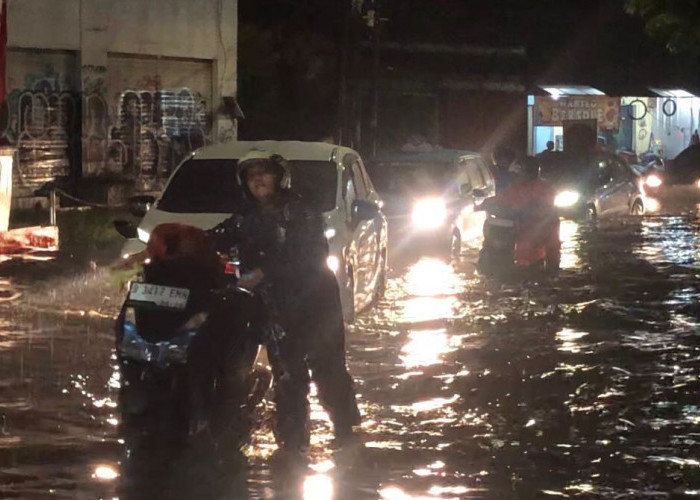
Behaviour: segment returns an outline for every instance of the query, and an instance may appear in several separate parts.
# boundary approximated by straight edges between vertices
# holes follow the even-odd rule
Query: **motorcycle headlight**
[[[647,176],[645,180],[646,185],[653,188],[656,188],[662,185],[662,179],[658,176],[654,174],[650,174],[652,175]]]
[[[150,233],[147,231],[139,227],[138,229],[137,227],[137,234],[138,240],[142,241],[144,243],[148,243],[150,237]]]
[[[580,198],[580,194],[578,192],[571,190],[566,190],[557,194],[554,201],[555,206],[561,208],[565,208],[570,207],[574,205],[578,202]]]
[[[431,229],[436,228],[442,225],[447,217],[447,211],[445,201],[439,198],[427,198],[419,201],[415,204],[412,213],[412,221],[415,226],[420,229]]]

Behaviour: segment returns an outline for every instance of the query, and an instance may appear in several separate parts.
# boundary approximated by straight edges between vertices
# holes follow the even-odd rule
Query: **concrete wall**
[[[144,184],[154,184],[152,177],[165,177],[188,151],[206,143],[235,139],[237,127],[228,110],[222,107],[223,98],[236,96],[237,40],[237,0],[8,0],[8,97],[4,105],[10,118],[0,132],[0,139],[20,148],[19,172],[35,172],[35,182],[68,172],[75,177],[125,174]],[[47,154],[46,143],[53,147]]]
[[[227,38],[222,41],[231,48],[235,50],[235,33],[232,40],[230,27],[237,25],[237,2],[228,0],[8,0],[8,47],[79,50],[81,45],[81,31],[105,33],[100,49],[108,52],[208,59],[217,59],[219,50],[219,29]],[[235,51],[230,55],[235,58]]]

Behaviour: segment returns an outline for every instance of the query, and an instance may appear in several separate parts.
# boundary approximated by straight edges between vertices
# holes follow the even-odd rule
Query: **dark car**
[[[369,163],[368,169],[374,184],[384,203],[383,210],[389,220],[390,232],[403,242],[420,240],[432,242],[453,255],[460,254],[463,245],[473,242],[476,247],[480,241],[484,218],[484,212],[474,210],[475,206],[495,193],[495,184],[492,174],[482,157],[477,153],[461,150],[439,149],[431,152],[413,153],[394,153],[379,155]]]
[[[665,170],[664,180],[667,185],[692,185],[698,187],[700,184],[700,144],[690,146],[679,153],[677,157],[671,161]]]
[[[676,158],[666,162],[658,161],[650,165],[642,171],[641,175],[644,181],[642,187],[648,199],[648,206],[655,205],[659,212],[672,213],[683,212],[689,209],[694,211],[700,200],[700,145],[691,145],[680,153]]]
[[[616,216],[629,214],[642,215],[646,212],[647,204],[644,194],[640,188],[639,177],[627,164],[616,155],[608,153],[595,153],[587,155],[574,155],[557,152],[540,159],[542,167],[542,177],[556,189],[555,203],[561,216],[574,219]]]

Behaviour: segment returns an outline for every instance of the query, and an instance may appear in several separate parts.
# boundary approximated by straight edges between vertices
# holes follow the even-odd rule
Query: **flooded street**
[[[119,377],[113,352],[112,319],[119,298],[98,287],[100,275],[57,286],[56,293],[26,291],[20,300],[4,305],[0,313],[0,498],[42,499],[229,498],[379,499],[388,500],[486,498],[566,498],[655,499],[700,497],[700,344],[699,325],[700,223],[692,217],[651,217],[602,222],[595,228],[562,222],[562,271],[558,279],[524,288],[486,283],[474,274],[474,255],[466,254],[454,267],[434,258],[395,257],[385,299],[376,308],[360,316],[348,335],[349,365],[355,379],[363,417],[363,442],[337,451],[331,448],[332,434],[327,416],[317,404],[312,405],[313,435],[307,463],[278,457],[269,428],[270,409],[261,410],[261,424],[242,454],[193,449],[156,453],[146,460],[129,452],[118,432],[117,396]],[[57,314],[59,306],[71,306],[72,312]]]

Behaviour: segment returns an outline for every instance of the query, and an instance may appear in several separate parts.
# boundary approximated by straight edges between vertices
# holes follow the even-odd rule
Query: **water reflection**
[[[137,448],[119,438],[117,392],[120,382],[113,357],[111,323],[87,317],[18,313],[17,309],[0,312],[0,496],[23,498],[75,498],[338,498],[428,499],[467,498],[669,498],[693,496],[699,491],[700,347],[698,340],[698,222],[681,217],[603,222],[594,228],[562,221],[562,272],[558,280],[529,287],[484,287],[470,272],[434,259],[422,259],[391,277],[387,301],[358,320],[348,339],[350,370],[356,380],[363,417],[363,442],[335,451],[328,416],[313,397],[311,401],[312,447],[306,455],[286,455],[278,450],[271,431],[272,406],[263,407],[257,428],[240,454],[227,446]]]
[[[409,342],[403,345],[401,359],[407,368],[411,368],[434,365],[440,362],[443,355],[455,349],[451,344],[449,335],[445,329],[433,330],[413,331],[409,333]]]
[[[462,281],[453,268],[442,260],[431,258],[422,258],[410,267],[405,276],[405,281],[402,287],[403,291],[407,296],[401,301],[402,307],[398,321],[412,323],[424,322],[449,318],[453,317],[459,306],[459,300],[454,294],[459,292],[462,286]]]
[[[580,267],[580,257],[578,252],[579,248],[579,235],[580,227],[578,223],[574,221],[565,219],[560,221],[559,235],[561,243],[561,254],[560,269],[574,269]]]

